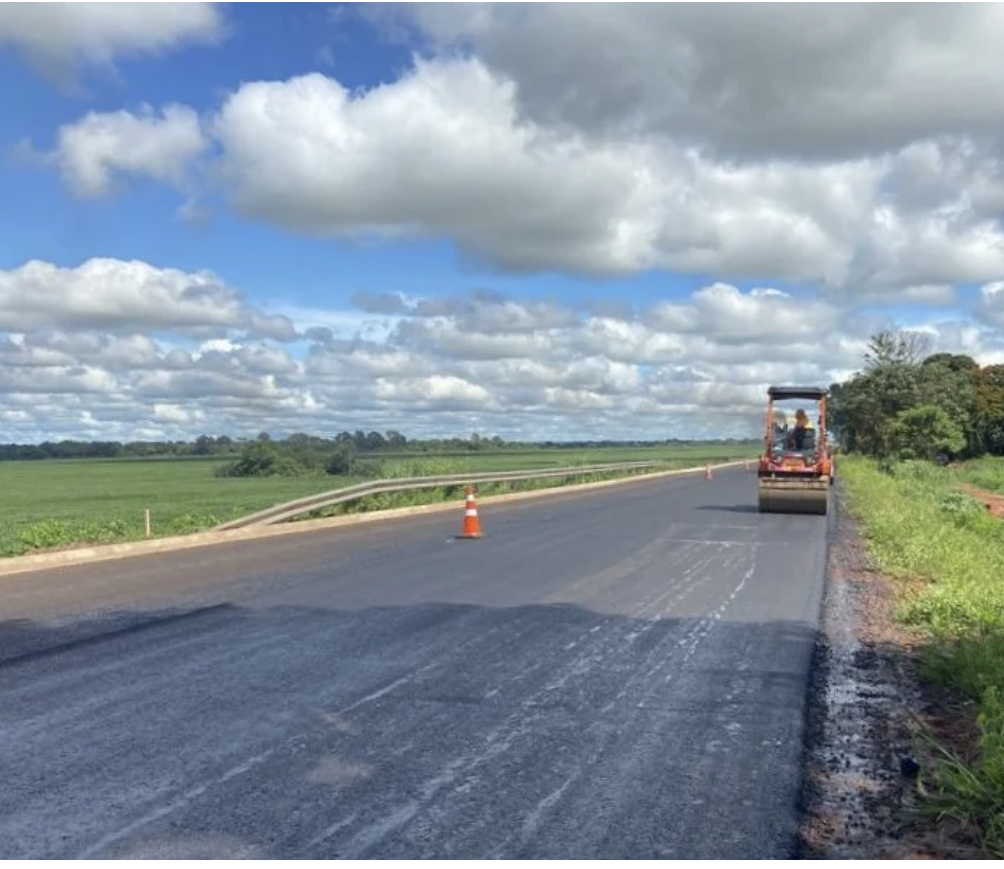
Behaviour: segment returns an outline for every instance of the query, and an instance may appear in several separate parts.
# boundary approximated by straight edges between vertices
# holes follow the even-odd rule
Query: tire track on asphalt
[[[633,557],[574,583],[579,591],[617,580],[661,562],[670,553],[669,565],[680,568],[677,581],[631,610],[627,616],[610,617],[581,632],[565,649],[582,648],[571,660],[561,662],[560,671],[538,689],[516,704],[513,711],[484,737],[480,749],[456,760],[446,775],[439,776],[422,801],[409,800],[390,813],[396,822],[388,825],[384,819],[358,833],[349,844],[339,849],[340,858],[366,859],[367,850],[412,821],[449,787],[456,802],[478,787],[480,771],[497,763],[521,741],[541,729],[541,724],[557,701],[552,697],[576,677],[585,675],[615,654],[629,659],[633,643],[660,627],[661,616],[715,576],[711,569],[721,554],[705,545],[680,547],[675,539],[662,539],[651,543]],[[590,753],[574,773],[538,803],[536,821],[525,829],[531,834],[549,811],[557,809],[563,794],[607,751],[618,735],[601,733],[607,723],[605,718],[637,685],[651,680],[662,668],[683,666],[713,629],[718,619],[744,587],[756,567],[752,560],[736,586],[731,588],[713,612],[685,631],[682,637],[670,634],[654,646],[615,697],[583,728],[583,737],[599,734]],[[366,701],[384,698],[408,684],[405,678]],[[481,820],[468,827],[467,835],[473,835],[490,821]],[[496,854],[503,853],[511,842],[498,846]],[[639,631],[637,623],[645,624]]]

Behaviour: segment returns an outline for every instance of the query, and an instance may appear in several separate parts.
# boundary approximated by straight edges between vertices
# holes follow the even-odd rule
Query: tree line
[[[0,461],[32,461],[52,459],[97,459],[173,457],[232,457],[263,452],[262,444],[272,444],[272,451],[286,455],[303,455],[308,453],[350,455],[379,453],[434,454],[463,454],[503,450],[534,450],[544,448],[576,448],[686,446],[700,442],[681,439],[655,440],[586,440],[571,442],[506,440],[499,436],[488,436],[474,433],[467,438],[409,438],[397,431],[346,431],[327,437],[299,432],[283,438],[275,438],[265,431],[252,438],[234,438],[225,435],[216,437],[203,434],[192,440],[152,441],[89,441],[69,439],[32,444],[0,443]],[[721,443],[741,443],[741,441],[726,440]]]
[[[274,443],[280,449],[330,449],[350,445],[355,452],[397,451],[406,450],[420,452],[448,449],[463,451],[481,450],[512,446],[499,437],[486,437],[475,434],[468,439],[453,438],[445,439],[410,440],[397,431],[357,431],[344,431],[327,438],[298,432],[284,438],[274,438],[266,431],[253,438],[235,438],[225,435],[216,437],[203,434],[192,440],[146,441],[91,441],[68,439],[31,444],[0,443],[0,461],[62,459],[232,456],[241,453],[249,444],[265,442]]]
[[[918,332],[887,330],[871,336],[863,369],[844,382],[831,384],[828,405],[828,427],[834,432],[842,449],[882,459],[967,459],[985,455],[1004,456],[1004,364],[981,366],[967,354],[929,353],[929,339]]]

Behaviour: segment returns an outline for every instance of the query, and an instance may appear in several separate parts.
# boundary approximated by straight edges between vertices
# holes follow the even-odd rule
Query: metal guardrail
[[[218,525],[213,530],[219,531],[275,524],[304,513],[358,499],[368,495],[444,486],[541,479],[653,468],[671,465],[673,460],[654,460],[639,462],[625,462],[546,469],[500,472],[487,472],[392,479],[383,479],[325,492],[291,501]],[[679,472],[696,471],[706,467],[703,463],[692,468],[679,468]],[[715,465],[721,467],[745,463],[741,461]]]

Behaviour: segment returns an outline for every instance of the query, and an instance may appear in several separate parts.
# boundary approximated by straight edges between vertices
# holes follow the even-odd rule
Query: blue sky
[[[178,195],[153,183],[139,183],[107,201],[81,201],[69,196],[53,173],[28,170],[15,158],[6,161],[0,183],[20,201],[30,202],[32,221],[11,210],[0,215],[0,227],[6,239],[1,264],[9,268],[34,257],[69,266],[96,254],[126,259],[135,258],[188,270],[212,268],[260,304],[280,298],[305,306],[346,305],[357,290],[451,296],[481,285],[519,295],[556,298],[573,304],[596,298],[627,297],[641,305],[667,297],[682,297],[715,278],[709,274],[640,274],[618,282],[590,280],[557,272],[518,276],[460,261],[449,238],[370,249],[280,231],[227,212],[216,196],[206,203],[215,216],[208,224],[192,224],[177,218]],[[58,126],[87,112],[107,112],[177,102],[208,113],[218,105],[221,93],[237,89],[246,80],[282,80],[316,71],[335,78],[349,89],[367,89],[394,80],[413,63],[410,48],[387,39],[350,4],[223,4],[230,36],[217,46],[192,46],[167,58],[139,58],[116,62],[117,71],[82,69],[78,80],[88,96],[62,92],[9,53],[0,57],[0,83],[14,97],[13,108],[0,119],[4,150],[11,154],[22,139],[30,139],[39,150],[49,149]],[[295,279],[290,280],[290,263],[296,263]]]
[[[972,81],[972,66],[990,75],[1002,62],[972,37],[1000,25],[977,8],[962,9],[943,24],[945,50],[917,67],[917,82],[955,82],[953,100],[940,87],[918,102],[895,71],[920,53],[916,9],[899,11],[887,25],[901,37],[871,75],[871,104],[861,106],[861,57],[885,39],[864,11],[847,9],[847,32],[779,61],[774,40],[783,39],[784,19],[765,12],[758,40],[734,49],[739,20],[719,12],[607,5],[398,7],[309,4],[163,4],[152,14],[127,7],[36,5],[0,11],[0,83],[8,103],[0,119],[0,184],[7,206],[0,211],[0,332],[3,441],[95,433],[94,417],[123,437],[180,436],[245,427],[319,431],[356,426],[428,433],[482,432],[524,437],[701,436],[709,410],[729,414],[732,435],[756,429],[763,388],[778,377],[828,383],[856,369],[870,330],[890,323],[928,328],[935,346],[1003,362],[1004,186],[998,141],[982,129],[1004,106]],[[358,310],[355,294],[402,294],[410,304],[390,317]],[[351,236],[376,229],[391,237],[357,244]],[[54,28],[56,14],[76,16],[77,27]],[[802,10],[808,34],[828,25]]]

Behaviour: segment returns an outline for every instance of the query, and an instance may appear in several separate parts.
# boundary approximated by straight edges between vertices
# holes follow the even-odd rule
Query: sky
[[[1004,363],[1004,6],[997,4],[86,4],[0,4],[0,442],[30,442],[67,437],[120,440],[394,429],[412,437],[480,434],[525,439],[652,439],[757,436],[770,383],[828,385],[859,370],[869,335],[882,328],[917,328],[929,334],[931,350],[968,353],[982,364]]]

